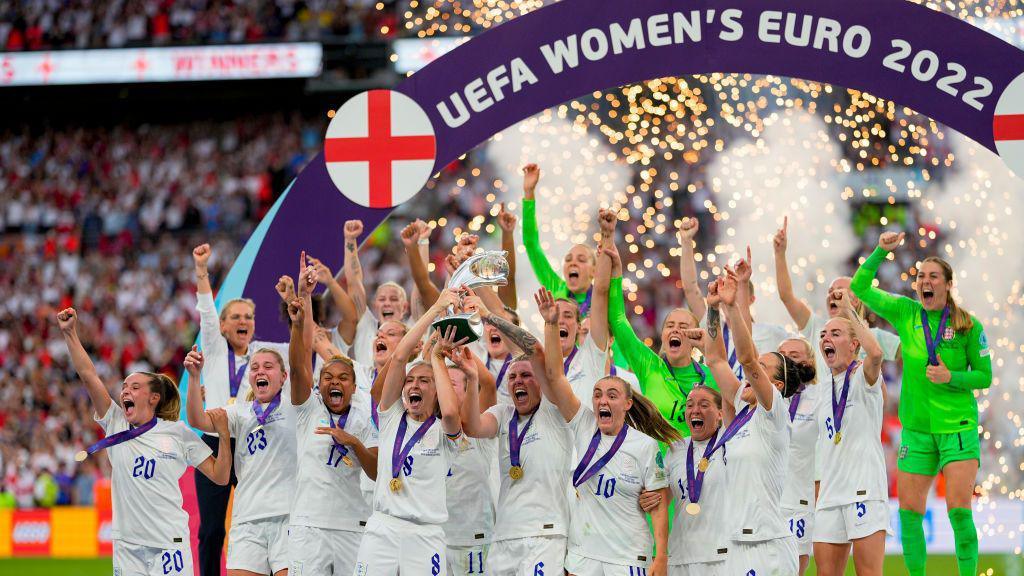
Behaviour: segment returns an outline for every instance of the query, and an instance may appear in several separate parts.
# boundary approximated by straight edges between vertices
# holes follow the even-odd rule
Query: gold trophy
[[[472,289],[487,286],[501,286],[507,284],[509,269],[505,251],[485,251],[471,256],[460,265],[453,273],[446,284],[448,288],[458,288],[464,285]],[[479,313],[464,313],[456,314],[453,308],[449,307],[447,316],[438,319],[431,325],[443,334],[453,324],[456,328],[455,342],[466,337],[468,343],[480,339],[484,333]]]

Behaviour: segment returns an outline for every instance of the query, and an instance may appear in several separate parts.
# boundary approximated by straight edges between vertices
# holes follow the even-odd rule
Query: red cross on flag
[[[416,102],[404,94],[388,90],[372,90],[358,95],[349,100],[336,112],[327,129],[324,151],[327,170],[336,187],[349,199],[360,205],[373,208],[390,208],[411,198],[424,186],[432,172],[436,153],[434,132],[428,116]]]
[[[993,133],[995,144],[1000,156],[1008,167],[1015,172],[1018,177],[1024,178],[1024,73],[1016,77],[1007,87],[1001,95],[996,105],[993,123]]]

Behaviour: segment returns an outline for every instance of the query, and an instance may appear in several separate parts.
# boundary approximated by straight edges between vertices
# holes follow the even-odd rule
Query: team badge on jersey
[[[951,327],[947,326],[943,332],[942,339],[948,341],[954,340],[955,335],[955,330]]]

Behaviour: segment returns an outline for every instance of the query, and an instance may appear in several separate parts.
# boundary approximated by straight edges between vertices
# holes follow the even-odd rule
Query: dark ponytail
[[[784,383],[781,391],[783,398],[789,398],[796,394],[801,392],[808,383],[814,381],[816,374],[815,365],[798,363],[786,356],[778,352],[772,352],[780,361],[773,379]]]

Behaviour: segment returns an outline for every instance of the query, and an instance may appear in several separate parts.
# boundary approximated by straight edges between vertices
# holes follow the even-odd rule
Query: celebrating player
[[[75,457],[79,460],[106,448],[112,469],[111,496],[113,515],[113,568],[115,574],[148,576],[155,573],[178,576],[193,575],[188,518],[183,508],[179,479],[190,465],[215,483],[223,486],[228,483],[231,469],[227,420],[223,409],[213,409],[205,415],[219,434],[221,457],[217,457],[185,424],[179,421],[180,401],[176,384],[165,375],[138,371],[127,376],[122,385],[119,405],[114,402],[77,335],[77,313],[72,307],[58,313],[57,320],[72,362],[90,397],[95,413],[94,417],[107,436]],[[202,358],[190,356],[185,365],[197,384]]]
[[[642,396],[634,394],[632,388],[622,379],[612,376],[600,378],[592,387],[592,408],[583,406],[570,386],[558,357],[548,354],[544,363],[548,386],[543,391],[569,424],[579,461],[573,473],[573,483],[578,498],[573,508],[565,570],[574,576],[601,576],[608,574],[646,573],[650,568],[650,576],[666,576],[668,564],[668,505],[669,495],[663,462],[658,442],[670,443],[680,438],[679,433],[661,417],[654,405]],[[545,345],[548,350],[559,346],[558,310],[550,292],[542,288],[535,297],[545,324]],[[651,513],[655,541],[647,529],[644,514],[637,506],[639,495],[644,491],[663,491],[663,500]],[[656,545],[655,556],[651,557],[652,545]]]
[[[302,487],[301,495],[296,497],[290,516],[288,534],[289,565],[291,574],[314,574],[350,576],[354,568],[361,538],[371,509],[360,492],[360,474],[364,469],[371,477],[376,475],[377,432],[371,421],[369,402],[353,402],[357,392],[353,364],[348,358],[337,356],[325,361],[321,369],[316,394],[312,390],[312,374],[309,359],[313,335],[312,308],[310,293],[314,280],[310,266],[300,277],[299,295],[287,306],[291,322],[290,358],[293,369],[290,378],[291,403],[295,406],[298,465],[295,484]]]
[[[814,554],[819,575],[839,576],[844,574],[852,543],[857,575],[881,575],[886,534],[889,524],[888,496],[884,456],[880,438],[883,406],[881,379],[882,350],[870,331],[857,315],[845,291],[837,291],[832,296],[839,307],[841,316],[829,321],[821,334],[820,348],[829,365],[831,382],[818,411],[818,451],[822,475],[814,522]],[[862,364],[857,360],[861,346],[867,354]]]
[[[446,542],[442,526],[448,518],[444,481],[457,454],[461,431],[459,407],[449,379],[437,378],[430,364],[415,361],[409,368],[397,359],[408,358],[435,318],[456,302],[457,295],[446,289],[434,304],[414,325],[397,345],[393,358],[383,375],[379,395],[379,445],[385,448],[378,453],[377,476],[372,512],[360,545],[355,573],[387,576],[401,574],[438,574],[446,567]],[[462,343],[453,341],[453,329],[436,340],[431,354],[442,355]]]
[[[727,517],[733,524],[732,543],[729,549],[727,564],[728,574],[762,574],[795,575],[798,571],[796,543],[785,524],[780,505],[787,462],[790,434],[786,398],[792,397],[814,376],[814,368],[797,364],[777,351],[758,356],[740,309],[749,303],[738,298],[738,279],[733,270],[727,268],[727,274],[708,289],[708,327],[705,335],[699,331],[700,338],[711,338],[711,346],[705,345],[710,367],[719,382],[726,405],[727,430],[723,435],[727,441],[730,494]],[[741,387],[724,356],[724,346],[720,345],[721,325],[718,309],[719,302],[724,308],[735,339],[737,356],[743,367],[747,384]]]
[[[616,247],[610,243],[602,251],[602,259],[607,259],[608,265],[602,263],[598,267],[597,291],[609,290],[607,313],[607,323],[627,362],[640,381],[641,392],[655,404],[664,418],[685,436],[689,434],[685,419],[685,404],[688,393],[696,386],[703,385],[717,388],[714,378],[707,367],[692,359],[693,348],[683,334],[685,330],[698,327],[698,319],[691,311],[681,308],[674,309],[664,319],[661,330],[661,353],[655,353],[638,338],[627,320],[623,298],[621,261]],[[595,310],[591,326],[604,320],[601,310]]]
[[[971,501],[980,460],[978,429],[978,407],[973,391],[990,387],[992,379],[990,351],[982,323],[958,305],[951,293],[954,274],[949,264],[940,258],[928,257],[919,264],[913,286],[918,300],[894,295],[871,286],[879,265],[903,241],[904,233],[885,232],[880,235],[878,246],[857,271],[851,284],[852,291],[874,312],[892,324],[899,335],[904,369],[899,414],[903,428],[898,462],[897,483],[900,502],[900,530],[906,566],[912,576],[925,574],[926,554],[923,520],[927,498],[934,476],[941,470],[946,479],[946,504],[954,535],[958,565],[961,576],[977,574],[978,539],[971,509]]]

